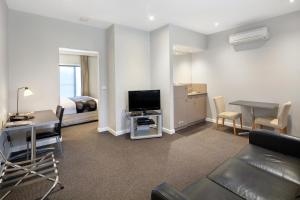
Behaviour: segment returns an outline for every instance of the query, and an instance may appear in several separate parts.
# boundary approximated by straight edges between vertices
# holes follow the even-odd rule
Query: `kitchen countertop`
[[[187,94],[189,95],[188,96],[202,95],[207,95],[207,93],[206,93],[192,92]]]

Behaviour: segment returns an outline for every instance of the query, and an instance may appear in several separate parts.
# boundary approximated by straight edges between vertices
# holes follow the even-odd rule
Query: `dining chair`
[[[280,107],[278,113],[277,118],[271,117],[264,117],[256,118],[254,123],[256,129],[258,128],[262,128],[262,126],[264,126],[276,129],[281,133],[283,133],[287,134],[288,132],[288,117],[289,113],[292,104],[290,100],[289,102],[285,103],[281,106]]]
[[[218,129],[219,123],[219,119],[222,119],[222,124],[224,127],[224,123],[225,119],[232,120],[233,122],[233,130],[235,135],[237,135],[236,128],[236,120],[239,119],[240,119],[241,130],[243,128],[242,123],[243,125],[242,114],[237,112],[232,112],[226,111],[225,100],[226,99],[222,96],[218,96],[213,98],[215,104],[217,115],[216,119],[217,127]]]
[[[1,166],[0,183],[0,199],[3,200],[7,198],[12,196],[21,190],[25,186],[41,183],[45,181],[52,183],[52,184],[46,186],[47,190],[44,192],[40,190],[38,191],[43,193],[43,195],[37,199],[45,200],[54,190],[56,186],[60,186],[59,189],[65,188],[59,180],[59,175],[57,166],[59,162],[55,158],[53,153],[49,153],[39,158],[32,160],[28,160],[20,162],[11,162],[7,160],[2,151],[0,151]],[[30,191],[30,195],[35,195],[39,194],[37,190],[37,194]]]
[[[63,154],[63,147],[61,141],[60,142],[61,136],[61,131],[63,116],[64,112],[64,108],[61,106],[57,106],[56,113],[56,115],[59,120],[59,122],[55,124],[54,128],[48,129],[41,129],[36,131],[36,141],[49,138],[55,138],[56,140],[56,142],[59,147],[62,156]],[[31,141],[31,135],[28,134],[26,138],[27,146],[27,155],[29,155],[29,149]]]

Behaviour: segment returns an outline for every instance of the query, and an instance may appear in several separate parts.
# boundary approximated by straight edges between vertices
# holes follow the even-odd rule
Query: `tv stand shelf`
[[[160,137],[162,136],[162,114],[161,112],[153,111],[147,112],[136,112],[128,113],[128,116],[130,120],[130,138],[133,139],[142,139]]]

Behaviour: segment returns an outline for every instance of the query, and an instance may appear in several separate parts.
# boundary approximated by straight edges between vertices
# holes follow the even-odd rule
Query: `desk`
[[[273,110],[274,109],[278,109],[279,105],[280,104],[274,103],[261,102],[249,101],[240,100],[232,102],[231,102],[228,104],[235,105],[246,107],[249,107],[251,109],[252,125],[252,129],[254,129],[255,113],[255,108],[265,109],[269,109]]]
[[[5,128],[2,129],[3,132],[15,131],[18,130],[31,129],[31,160],[34,160],[36,157],[36,128],[39,128],[45,126],[50,126],[55,124],[59,122],[59,120],[53,112],[52,110],[45,110],[41,111],[37,111],[32,114],[35,117],[29,121],[33,124],[29,125],[15,127]]]

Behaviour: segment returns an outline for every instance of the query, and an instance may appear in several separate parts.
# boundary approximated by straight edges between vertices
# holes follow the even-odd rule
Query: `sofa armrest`
[[[274,151],[292,156],[300,158],[300,138],[295,137],[286,135],[279,134],[274,132],[262,130],[257,130],[259,131],[251,131],[249,137],[249,143],[255,145]]]
[[[154,189],[152,191],[151,196],[151,200],[188,200],[188,198],[182,193],[172,186],[166,183],[162,183]]]

